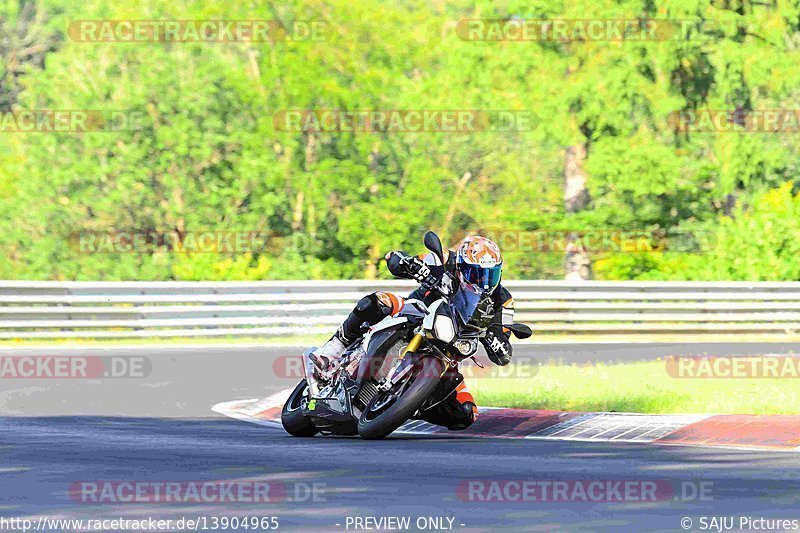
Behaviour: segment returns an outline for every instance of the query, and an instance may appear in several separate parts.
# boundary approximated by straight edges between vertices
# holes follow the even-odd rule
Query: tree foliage
[[[508,277],[561,278],[564,252],[513,245],[519,235],[600,230],[707,236],[689,250],[654,244],[648,253],[620,248],[590,250],[596,276],[609,279],[800,279],[790,233],[797,225],[798,133],[687,132],[675,127],[674,114],[710,110],[800,109],[800,71],[795,67],[800,39],[800,8],[791,4],[678,0],[663,5],[639,0],[535,2],[470,0],[454,2],[329,0],[208,4],[199,0],[156,0],[141,5],[95,0],[80,2],[0,0],[0,112],[37,109],[128,110],[142,119],[136,128],[84,133],[0,133],[0,277],[27,279],[267,279],[387,276],[379,261],[390,248],[419,251],[424,230],[432,227],[451,245],[469,231],[517,236],[505,248]],[[324,40],[223,43],[86,43],[69,40],[64,29],[74,20],[205,20],[209,19],[325,22]],[[533,126],[503,131],[365,133],[289,131],[276,127],[276,115],[289,110],[511,110],[533,112]],[[457,35],[459,19],[651,19],[688,21],[689,33],[662,41],[469,41]],[[76,234],[124,231],[192,233],[207,230],[266,234],[266,248],[243,253],[88,253],[75,246]],[[564,150],[583,144],[590,204],[578,213],[565,213],[563,197]]]

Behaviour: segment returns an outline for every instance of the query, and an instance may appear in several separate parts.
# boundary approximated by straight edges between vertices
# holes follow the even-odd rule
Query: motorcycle
[[[479,343],[493,317],[490,299],[464,289],[454,290],[456,278],[446,272],[436,283],[423,282],[422,286],[439,297],[429,305],[414,299],[407,299],[400,311],[372,326],[364,325],[365,334],[348,347],[341,358],[330,365],[319,379],[312,378],[314,367],[309,357],[313,349],[304,352],[305,378],[298,383],[283,407],[281,418],[284,429],[295,437],[310,437],[317,434],[358,435],[365,439],[380,439],[389,435],[407,421],[444,401],[456,389],[459,363],[469,358],[482,367],[475,357]],[[429,230],[424,237],[424,245],[444,263],[443,249],[439,237]],[[522,323],[504,326],[520,339],[532,336],[532,330]]]

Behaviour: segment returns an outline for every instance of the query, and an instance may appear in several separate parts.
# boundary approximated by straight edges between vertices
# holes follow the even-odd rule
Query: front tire
[[[432,394],[439,382],[444,369],[443,363],[436,357],[429,356],[421,359],[419,369],[402,387],[400,392],[390,391],[377,393],[362,414],[358,424],[358,433],[362,438],[370,440],[384,438],[400,427],[404,423],[413,416],[426,399]],[[393,394],[400,395],[393,399],[389,396]]]
[[[282,409],[281,418],[282,425],[287,432],[293,436],[298,437],[312,437],[319,432],[309,417],[304,414],[302,407],[306,392],[308,388],[307,382],[304,378],[295,388]]]

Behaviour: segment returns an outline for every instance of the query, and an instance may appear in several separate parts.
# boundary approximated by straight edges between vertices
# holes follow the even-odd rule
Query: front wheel
[[[302,379],[295,388],[286,402],[282,410],[281,417],[281,421],[284,428],[288,433],[296,437],[311,437],[315,435],[319,432],[309,417],[304,414],[302,406],[308,388],[306,380]]]
[[[387,391],[376,394],[362,414],[358,424],[358,434],[365,439],[380,439],[389,435],[415,414],[424,401],[431,395],[438,384],[444,369],[443,363],[436,357],[429,356],[421,359],[419,367],[407,380]]]

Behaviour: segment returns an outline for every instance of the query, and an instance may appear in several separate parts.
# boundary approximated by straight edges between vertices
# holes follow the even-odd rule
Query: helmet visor
[[[485,267],[478,265],[463,263],[460,266],[460,271],[463,277],[464,281],[485,290],[492,290],[497,287],[501,279],[502,269],[502,263],[492,267]]]

